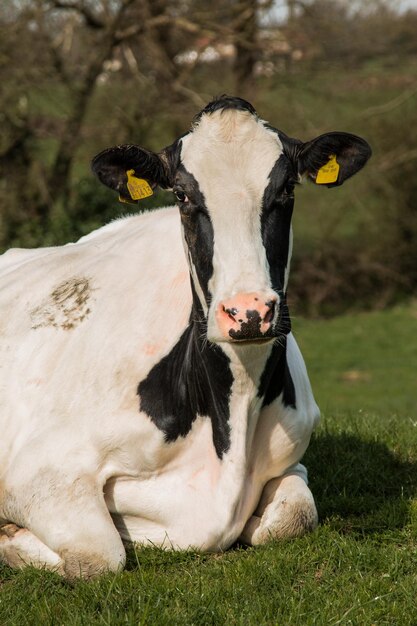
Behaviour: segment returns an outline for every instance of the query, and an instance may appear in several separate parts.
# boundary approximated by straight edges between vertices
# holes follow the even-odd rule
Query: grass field
[[[321,521],[317,531],[305,538],[248,549],[238,546],[221,555],[205,555],[194,553],[168,553],[154,549],[130,551],[126,571],[117,575],[108,575],[95,582],[69,583],[50,573],[31,570],[17,572],[0,565],[0,625],[7,625],[174,624],[212,624],[341,625],[416,626],[417,619],[417,304],[411,304],[397,309],[320,321],[294,320],[294,328],[306,360],[317,399],[323,411],[322,421],[314,436],[305,458]]]

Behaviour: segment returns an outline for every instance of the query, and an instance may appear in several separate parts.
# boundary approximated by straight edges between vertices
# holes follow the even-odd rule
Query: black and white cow
[[[371,153],[366,141],[348,133],[328,133],[306,143],[291,138],[260,120],[252,106],[239,98],[223,97],[213,101],[197,117],[190,132],[157,155],[136,145],[117,146],[101,153],[93,160],[93,171],[104,184],[118,191],[122,198],[135,199],[157,185],[174,191],[178,206],[117,220],[70,245],[34,250],[11,250],[0,259],[0,559],[16,568],[28,563],[45,566],[69,576],[90,575],[122,567],[126,556],[122,539],[176,549],[224,550],[238,539],[254,546],[274,538],[299,536],[317,526],[317,512],[301,461],[319,414],[299,349],[291,333],[286,295],[291,249],[291,220],[294,186],[304,174],[317,183],[338,186],[364,166]]]

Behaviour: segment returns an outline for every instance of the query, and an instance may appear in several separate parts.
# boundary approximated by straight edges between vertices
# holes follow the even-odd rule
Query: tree
[[[72,184],[72,171],[78,150],[82,144],[86,120],[101,77],[109,79],[107,69],[115,59],[128,71],[133,72],[128,61],[140,57],[135,51],[146,51],[149,62],[144,61],[142,70],[148,83],[158,84],[157,92],[167,103],[167,109],[173,100],[186,97],[201,106],[202,99],[184,87],[181,72],[174,62],[175,49],[173,32],[178,29],[189,33],[196,30],[193,24],[174,12],[177,3],[167,0],[101,0],[94,2],[87,0],[28,0],[23,3],[9,1],[0,8],[0,66],[7,89],[2,97],[4,135],[0,145],[0,160],[3,182],[0,192],[10,210],[3,212],[3,240],[20,241],[19,231],[26,230],[26,214],[30,213],[32,226],[47,230],[53,211],[69,214],[73,203]],[[43,131],[36,106],[31,105],[38,95],[39,86],[45,92],[49,91],[51,103],[58,93],[65,102],[65,115],[61,115],[56,125],[51,160],[39,167],[39,140],[43,141]],[[31,49],[29,57],[23,52]]]

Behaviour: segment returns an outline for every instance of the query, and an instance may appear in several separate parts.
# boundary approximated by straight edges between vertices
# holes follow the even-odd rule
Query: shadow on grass
[[[303,460],[309,471],[309,484],[315,498],[321,522],[330,521],[342,530],[356,528],[365,534],[385,529],[402,528],[411,521],[411,499],[417,495],[417,463],[402,460],[383,443],[364,439],[348,433],[337,434],[321,433],[314,436]]]
[[[302,462],[307,466],[309,475],[309,485],[313,493],[319,513],[319,523],[329,525],[339,532],[367,536],[403,528],[411,522],[411,499],[417,497],[417,463],[402,460],[385,444],[348,433],[335,434],[326,432],[314,435]],[[201,564],[214,558],[223,558],[224,554],[215,556],[195,551],[184,551],[174,552],[158,548],[140,548],[127,544],[127,570],[135,570],[145,564],[149,569],[163,567],[165,571],[179,566]],[[227,552],[246,551],[249,547],[236,541]]]

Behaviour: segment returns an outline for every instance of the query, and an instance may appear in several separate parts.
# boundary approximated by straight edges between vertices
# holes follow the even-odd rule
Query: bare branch
[[[389,153],[386,158],[382,160],[378,167],[379,171],[384,172],[394,168],[410,161],[417,159],[417,149],[412,149],[401,153]]]
[[[137,23],[115,33],[115,37],[119,43],[137,35],[147,29],[152,29],[162,27],[170,24],[193,34],[202,33],[203,31],[198,25],[194,24],[188,20],[181,18],[177,18],[166,15],[160,15],[146,20],[146,24],[142,23]]]
[[[178,81],[173,81],[172,86],[174,91],[179,94],[186,97],[198,108],[202,108],[207,102],[196,92],[185,86]]]
[[[367,109],[360,114],[359,118],[367,119],[376,115],[390,112],[396,108],[400,106],[409,99],[417,94],[417,85],[414,85],[414,87],[404,92],[395,98],[381,105],[374,106]]]
[[[102,29],[106,27],[106,23],[96,15],[83,3],[72,0],[70,1],[64,2],[61,0],[50,0],[53,7],[57,9],[68,10],[73,10],[82,15],[87,25],[92,28],[97,29]]]
[[[57,46],[52,44],[50,48],[53,64],[55,69],[57,73],[66,85],[71,85],[71,77],[67,70]]]

